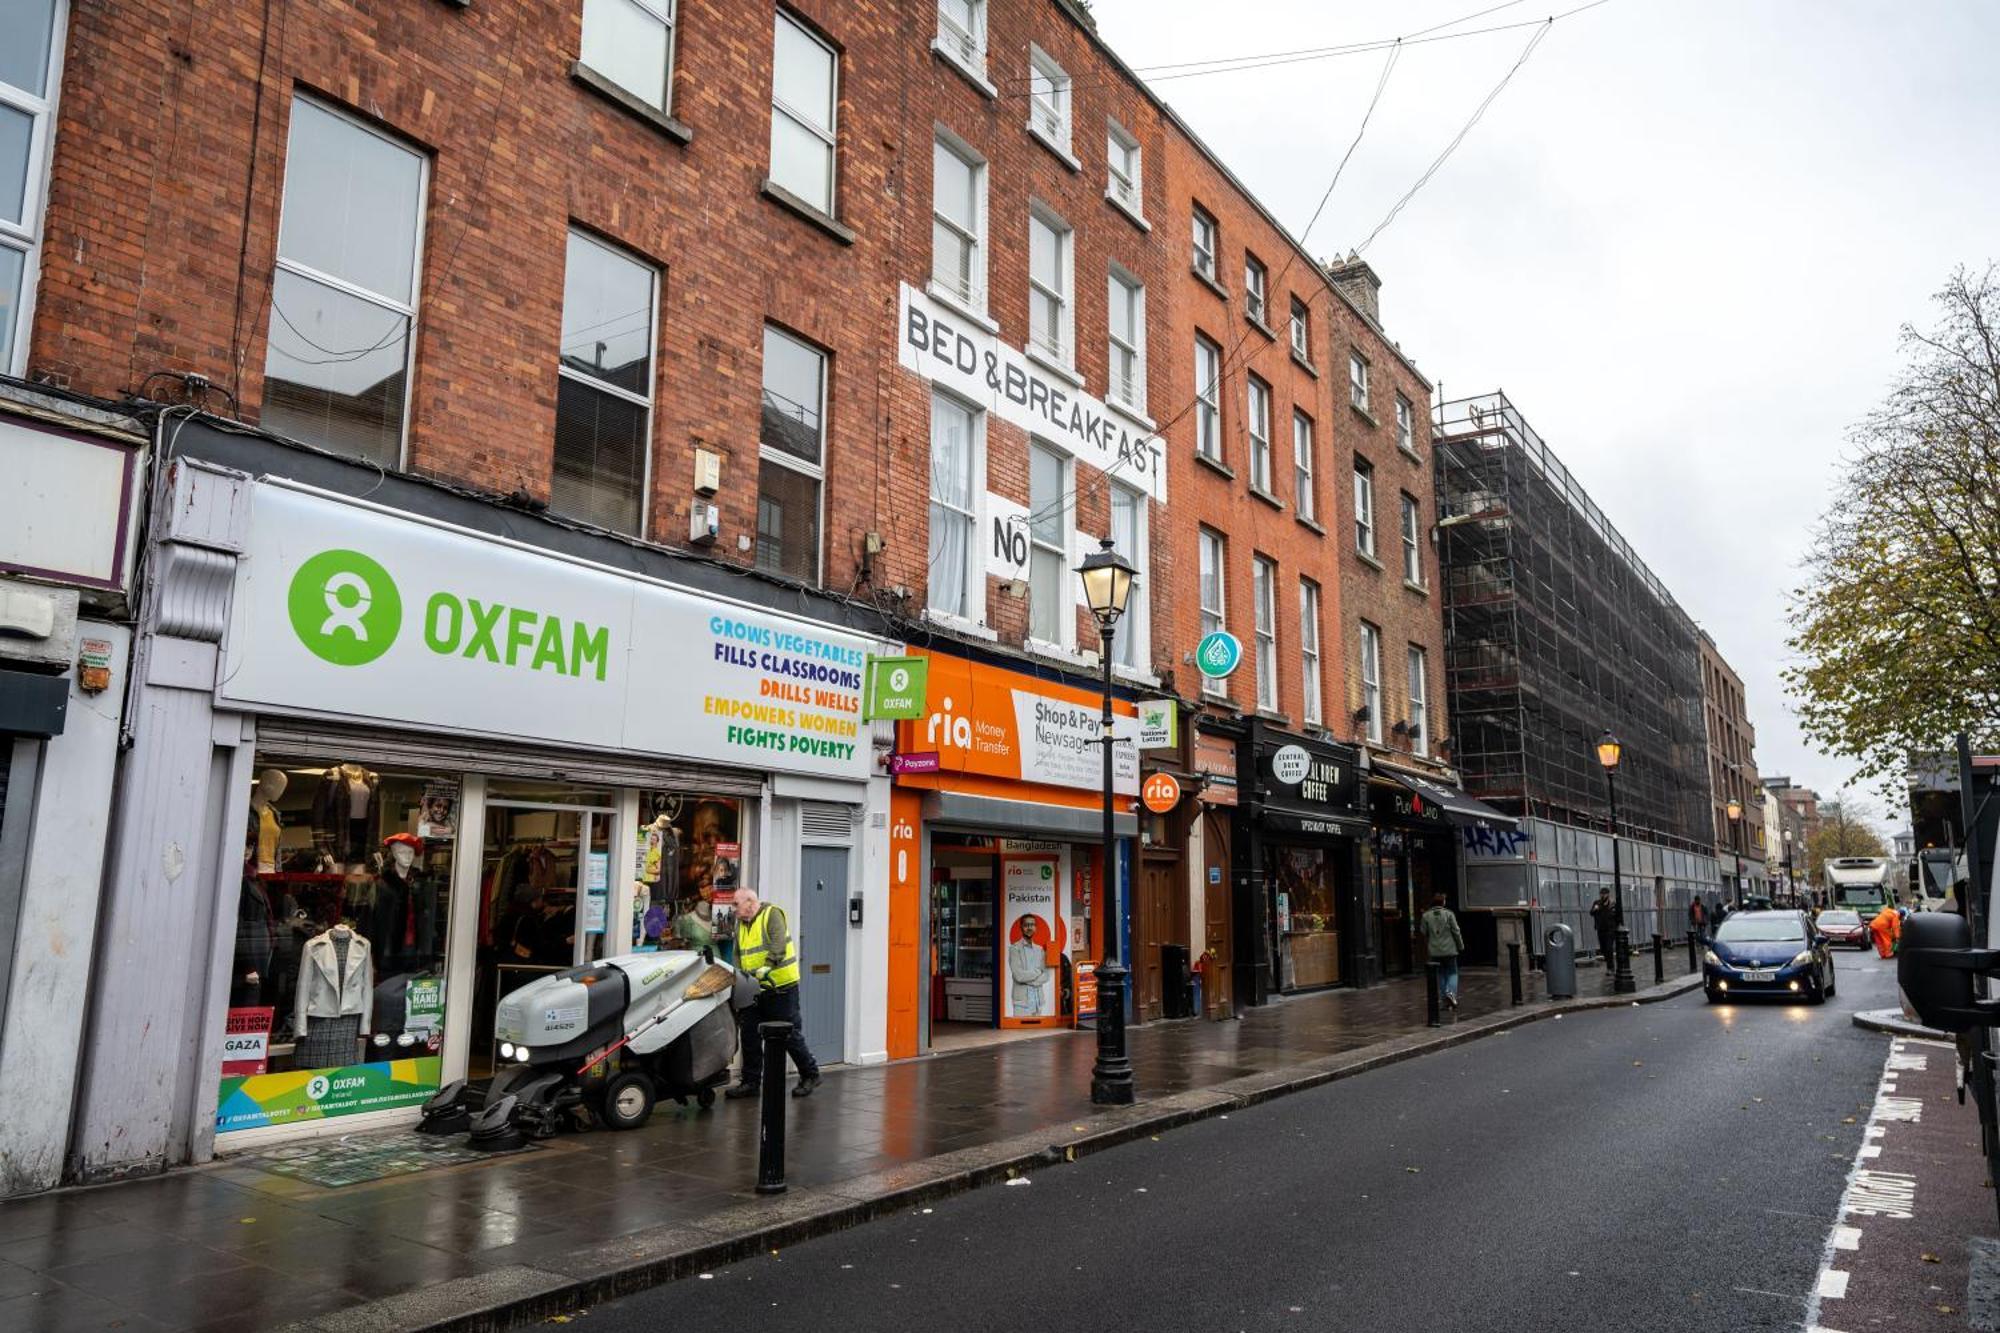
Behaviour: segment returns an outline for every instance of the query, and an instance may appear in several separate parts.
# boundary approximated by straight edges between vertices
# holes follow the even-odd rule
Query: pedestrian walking
[[[1428,960],[1438,965],[1438,979],[1443,1005],[1454,1010],[1458,1007],[1459,971],[1459,958],[1465,947],[1458,920],[1446,905],[1446,895],[1440,892],[1433,895],[1431,907],[1421,917],[1421,927],[1426,943]]]
[[[1699,940],[1706,939],[1707,915],[1705,905],[1701,897],[1697,894],[1691,896],[1688,912],[1688,922],[1690,937]]]
[[[744,1049],[741,1081],[727,1090],[724,1096],[733,1099],[757,1096],[766,1073],[783,1081],[783,1065],[768,1071],[763,1068],[763,1047],[756,1028],[762,1022],[785,1022],[791,1025],[785,1048],[800,1077],[792,1090],[793,1097],[808,1097],[820,1083],[820,1069],[804,1038],[799,993],[799,945],[781,908],[762,904],[756,891],[746,885],[735,890],[734,901],[737,920],[737,966],[759,983],[758,1002],[741,1016]]]
[[[1617,922],[1617,910],[1612,900],[1610,889],[1601,890],[1598,898],[1589,911],[1594,925],[1600,953],[1607,968],[1615,967],[1615,938]]]

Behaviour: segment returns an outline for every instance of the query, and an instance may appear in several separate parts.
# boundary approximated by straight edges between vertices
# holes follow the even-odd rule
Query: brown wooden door
[[[1187,902],[1185,879],[1180,860],[1142,859],[1135,911],[1135,957],[1133,964],[1137,988],[1136,993],[1139,1021],[1150,1021],[1164,1015],[1164,981],[1163,948],[1168,945],[1186,945]]]
[[[1232,881],[1229,851],[1229,827],[1224,820],[1203,814],[1207,821],[1204,831],[1204,932],[1203,947],[1207,954],[1203,990],[1203,1018],[1224,1018],[1233,1014],[1233,975]]]

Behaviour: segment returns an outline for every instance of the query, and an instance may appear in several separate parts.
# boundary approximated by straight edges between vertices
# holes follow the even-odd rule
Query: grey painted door
[[[801,1005],[805,1036],[816,1057],[824,1063],[843,1060],[847,939],[850,931],[847,918],[849,848],[808,846],[802,849],[801,864]]]

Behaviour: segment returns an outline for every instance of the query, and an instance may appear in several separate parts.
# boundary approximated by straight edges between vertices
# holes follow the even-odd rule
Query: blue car
[[[1708,1002],[1717,1003],[1740,996],[1762,994],[1804,999],[1816,1005],[1835,993],[1834,965],[1827,940],[1804,913],[1792,910],[1741,911],[1727,916],[1718,928],[1704,957],[1703,980]]]

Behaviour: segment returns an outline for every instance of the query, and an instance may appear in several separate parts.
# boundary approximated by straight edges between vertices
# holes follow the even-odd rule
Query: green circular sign
[[[305,561],[293,576],[288,593],[289,619],[302,644],[314,655],[336,666],[360,666],[380,658],[393,644],[401,628],[402,606],[399,590],[386,569],[376,560],[354,550],[335,549],[322,552]]]
[[[1197,666],[1202,675],[1212,678],[1225,678],[1239,666],[1243,654],[1242,644],[1234,635],[1219,629],[1206,635],[1199,641],[1195,654]]]

